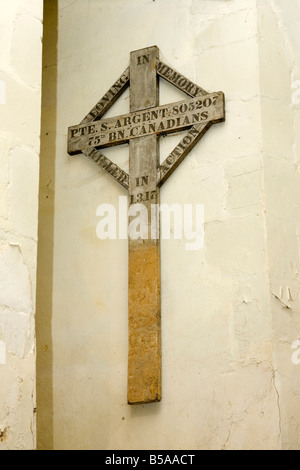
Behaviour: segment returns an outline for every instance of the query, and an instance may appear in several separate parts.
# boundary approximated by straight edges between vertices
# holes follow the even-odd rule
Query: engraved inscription
[[[82,124],[78,126],[73,126],[69,128],[69,142],[68,153],[73,154],[78,153],[84,149],[93,147],[97,147],[101,148],[119,144],[126,142],[133,138],[153,134],[159,135],[171,133],[191,127],[195,124],[210,121],[217,122],[224,119],[223,105],[224,97],[222,92],[217,92],[200,98],[194,98],[146,110],[128,114],[117,117],[100,120],[88,125]]]
[[[143,176],[136,178],[136,187],[148,185],[149,181],[149,175],[145,176]]]
[[[146,191],[142,193],[140,192],[136,194],[131,194],[130,197],[130,204],[143,203],[145,203],[149,201],[154,201],[156,198],[156,190],[151,190],[153,191]]]
[[[145,63],[149,63],[150,59],[150,55],[148,54],[140,56],[137,57],[137,65],[141,65]]]
[[[99,166],[101,167],[114,178],[127,190],[129,186],[129,175],[115,164],[99,151],[96,149],[84,150],[84,154],[93,161]]]
[[[157,65],[157,73],[162,77],[189,95],[194,97],[204,95],[208,94],[204,89],[195,84],[179,73],[175,71],[170,67],[158,60]]]

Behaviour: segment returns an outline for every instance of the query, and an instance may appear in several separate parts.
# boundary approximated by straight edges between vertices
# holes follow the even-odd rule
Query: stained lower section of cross
[[[158,244],[150,246],[146,244],[131,247],[129,263],[129,342],[128,365],[128,404],[141,404],[159,401],[161,400],[161,318],[160,295],[160,250]]]

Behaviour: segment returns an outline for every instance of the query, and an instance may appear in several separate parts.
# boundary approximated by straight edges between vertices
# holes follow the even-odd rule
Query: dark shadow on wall
[[[54,215],[55,162],[56,144],[56,109],[57,87],[57,50],[58,0],[44,0],[43,60],[42,81],[42,107],[41,130],[40,173],[39,206],[38,255],[37,280],[36,334],[37,360],[37,448],[41,450],[53,450],[53,359],[52,336],[52,301],[53,267]]]

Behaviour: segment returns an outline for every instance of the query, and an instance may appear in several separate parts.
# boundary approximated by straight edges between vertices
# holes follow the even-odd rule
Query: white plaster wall
[[[277,96],[290,76],[290,64],[268,55],[268,39],[286,50],[282,33],[271,22],[276,4],[244,0],[100,0],[58,0],[57,97],[55,118],[52,122],[55,153],[55,182],[49,183],[46,171],[41,189],[46,198],[54,194],[53,287],[50,306],[40,311],[52,319],[44,324],[46,343],[40,345],[40,357],[48,357],[48,369],[40,383],[41,403],[49,383],[54,393],[42,404],[46,417],[41,433],[41,447],[92,449],[276,449],[298,446],[297,424],[289,430],[289,419],[293,414],[295,424],[299,385],[292,369],[290,355],[282,356],[278,331],[287,324],[291,333],[290,311],[280,312],[272,294],[281,284],[290,287],[293,299],[298,297],[296,274],[299,235],[295,239],[294,217],[299,217],[296,189],[296,148],[293,144],[293,122],[286,94]],[[118,198],[126,192],[107,175],[83,156],[69,157],[66,152],[67,127],[79,122],[110,87],[128,65],[130,51],[155,44],[160,48],[163,60],[208,91],[224,91],[226,98],[226,123],[214,125],[161,189],[162,203],[203,203],[205,210],[205,244],[199,252],[185,251],[185,240],[162,240],[162,309],[163,397],[161,403],[132,407],[126,404],[127,368],[127,241],[99,240],[96,235],[96,207],[103,202],[118,205]],[[282,211],[289,221],[288,262],[285,243],[278,232],[280,214],[273,213],[277,197]],[[127,170],[128,150],[126,146],[103,151]],[[170,86],[161,82],[161,103],[180,99],[182,95]],[[285,173],[290,205],[277,192],[276,178],[280,179],[282,168]],[[161,139],[161,160],[175,146],[180,136]],[[127,112],[129,94],[125,93],[107,115]],[[275,112],[282,116],[280,124],[284,125],[284,141],[280,141]],[[44,77],[53,85],[53,56]],[[279,277],[282,262],[288,270]],[[39,275],[47,279],[47,265]],[[292,404],[286,404],[292,394],[296,397]],[[289,375],[284,378],[283,368],[289,368]],[[289,348],[290,332],[284,351]],[[268,78],[269,62],[273,73]],[[49,215],[46,208],[41,220]],[[277,261],[277,246],[281,254]]]
[[[40,131],[42,28],[42,0],[1,0],[0,31],[1,42],[0,55],[0,283],[1,287],[0,294],[0,449],[35,449],[35,328],[34,324],[35,302],[38,203]]]
[[[280,416],[282,444],[283,449],[299,449],[300,423],[299,419],[300,385],[299,364],[292,361],[293,352],[297,355],[297,346],[292,348],[293,343],[300,338],[299,256],[300,250],[299,238],[300,218],[299,114],[300,108],[300,101],[298,97],[300,85],[299,38],[296,33],[300,20],[300,2],[276,1],[258,1],[258,13],[260,36],[259,56],[261,75],[261,96],[264,179],[266,210],[266,227],[268,254],[268,266],[270,282],[274,359]]]

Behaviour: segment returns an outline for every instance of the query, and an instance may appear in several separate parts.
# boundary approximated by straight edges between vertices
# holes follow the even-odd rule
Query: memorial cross
[[[68,127],[68,154],[74,155],[82,152],[108,173],[129,192],[129,205],[140,203],[144,205],[148,211],[148,237],[136,239],[129,238],[129,270],[128,303],[129,346],[128,355],[128,404],[140,404],[161,401],[161,310],[159,212],[153,220],[151,207],[157,207],[160,201],[160,188],[185,157],[212,125],[225,120],[224,96],[222,92],[209,93],[160,61],[158,48],[155,46],[131,52],[130,65],[121,76],[82,121],[79,125]],[[129,142],[129,175],[100,152],[101,148],[118,145]],[[188,95],[188,99],[165,105],[159,107],[159,77],[163,78]],[[159,158],[158,136],[181,131],[188,130],[188,132],[161,165]],[[102,120],[104,115],[126,89],[130,85],[130,113]]]

